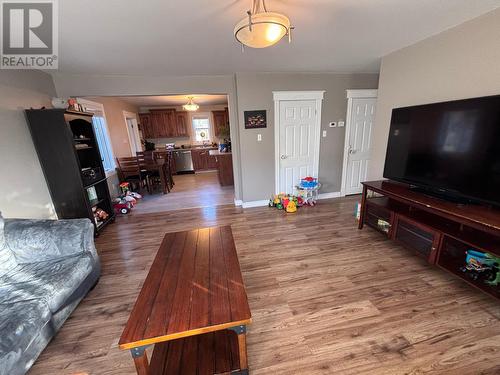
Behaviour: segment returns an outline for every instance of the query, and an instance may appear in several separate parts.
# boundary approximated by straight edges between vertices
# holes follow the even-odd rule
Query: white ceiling
[[[261,50],[246,49],[244,54],[232,35],[234,26],[251,6],[251,0],[150,0],[146,1],[128,0],[59,0],[60,71],[69,73],[163,75],[227,74],[237,72],[285,72],[290,71],[313,72],[375,72],[379,70],[380,57],[499,7],[500,0],[267,0],[268,10],[281,12],[289,16],[295,28],[291,45],[284,40],[274,47]]]
[[[193,101],[197,104],[201,106],[223,105],[227,104],[227,95],[214,95],[192,94],[194,95],[180,95],[158,96],[136,96],[120,97],[120,99],[138,107],[172,106],[181,106],[187,103],[189,96],[193,96]]]

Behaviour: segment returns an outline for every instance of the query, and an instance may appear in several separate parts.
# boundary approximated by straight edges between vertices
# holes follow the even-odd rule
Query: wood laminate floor
[[[164,194],[156,190],[153,194],[149,194],[145,191],[142,192],[144,198],[140,202],[133,210],[132,214],[140,213],[138,214],[169,211],[189,208],[212,207],[221,205],[234,204],[234,186],[220,186],[218,178],[217,171],[210,171],[200,173],[175,175],[173,176],[175,184],[170,193]]]
[[[164,233],[223,224],[232,226],[253,318],[248,335],[248,349],[250,374],[500,374],[500,303],[492,298],[478,292],[451,275],[431,266],[371,229],[357,230],[352,215],[355,197],[321,201],[315,208],[303,208],[296,214],[288,214],[268,208],[243,209],[232,206],[209,207],[147,214],[135,213],[133,217],[118,217],[116,223],[108,227],[96,241],[102,261],[102,276],[99,283],[78,307],[32,368],[29,375],[48,374],[135,374],[130,354],[116,348],[120,335]]]

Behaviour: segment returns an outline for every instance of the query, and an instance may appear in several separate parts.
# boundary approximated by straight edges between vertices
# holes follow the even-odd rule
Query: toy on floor
[[[129,190],[130,183],[128,182],[123,182],[119,184],[120,189],[122,194],[126,194],[130,189]]]
[[[470,249],[466,251],[466,266],[461,267],[461,271],[465,273],[473,280],[483,280],[486,284],[497,286],[500,282],[500,258],[488,253],[484,253]]]
[[[289,195],[282,193],[271,197],[269,203],[269,207],[274,207],[280,210],[284,210],[288,213],[292,213],[297,211],[297,207],[299,207],[302,203],[302,199],[293,195]]]
[[[132,207],[133,207],[131,203],[126,201],[119,198],[117,198],[113,204],[113,207],[116,213],[127,214],[131,211]]]
[[[319,183],[317,178],[314,178],[309,176],[309,177],[302,178],[300,182],[300,187],[305,188],[315,188],[318,184]]]
[[[299,184],[295,187],[297,191],[297,196],[303,200],[303,205],[315,206],[319,195],[319,189],[322,187],[317,178],[311,177],[306,177],[301,179]]]
[[[142,195],[136,192],[130,191],[130,183],[128,182],[122,182],[119,186],[122,194],[120,196],[117,201],[117,203],[128,203],[130,207],[128,209],[130,212],[130,209],[134,207],[137,202],[138,199],[142,199]],[[124,208],[123,212],[119,211],[122,213],[129,213],[124,211],[126,207],[122,207]]]

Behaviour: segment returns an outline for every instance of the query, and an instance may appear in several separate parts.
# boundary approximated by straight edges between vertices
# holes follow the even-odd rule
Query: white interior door
[[[135,155],[137,151],[142,151],[142,147],[136,118],[126,118],[127,127],[129,138],[130,146],[132,153],[132,155]]]
[[[318,169],[319,147],[319,125],[317,119],[316,100],[290,100],[290,101],[279,101],[279,169],[279,191],[292,195],[295,191],[295,187],[299,182],[301,178],[309,176],[317,177]]]
[[[350,120],[350,127],[348,132],[347,151],[347,161],[346,176],[345,195],[362,193],[362,187],[361,182],[366,181],[367,172],[369,167],[372,143],[372,134],[376,103],[376,98],[353,98],[352,103]]]

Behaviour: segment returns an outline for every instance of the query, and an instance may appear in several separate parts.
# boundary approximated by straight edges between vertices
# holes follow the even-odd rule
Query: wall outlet
[[[322,135],[322,137],[326,137],[327,135],[327,131],[325,130],[323,130]]]
[[[337,127],[337,123],[335,122],[330,122],[329,124],[329,128],[330,127],[332,128]]]
[[[263,135],[259,134],[257,136],[257,141],[260,142],[262,141],[262,136]]]
[[[343,121],[338,121],[338,127],[344,127],[345,126],[345,122]]]

